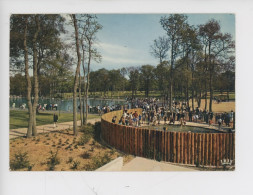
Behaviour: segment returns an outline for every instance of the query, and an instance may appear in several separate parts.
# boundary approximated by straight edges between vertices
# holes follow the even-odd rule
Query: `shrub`
[[[84,152],[80,155],[83,159],[87,159],[91,156],[89,152],[86,151]]]
[[[78,141],[78,145],[83,145],[87,143],[89,143],[87,142],[91,139],[91,135],[89,134],[84,133],[79,139]]]
[[[92,162],[88,164],[85,165],[84,168],[86,171],[93,171],[97,169],[110,162],[113,159],[107,154],[109,153],[105,153],[104,156],[96,156],[92,158]]]
[[[30,162],[29,162],[27,154],[29,153],[25,152],[23,153],[19,151],[18,153],[14,155],[14,159],[10,161],[10,169],[12,170],[16,170],[20,169],[27,168],[31,170],[32,166],[31,164],[30,166]]]
[[[100,140],[101,126],[101,122],[96,122],[94,126],[94,139],[98,141]]]
[[[78,161],[73,161],[73,163],[71,167],[71,169],[75,169],[73,170],[77,169],[80,164],[80,162]]]
[[[60,161],[58,157],[57,158],[58,153],[58,149],[54,154],[51,150],[50,153],[51,156],[48,158],[47,164],[50,171],[53,171],[54,170],[56,165],[60,164]]]
[[[69,157],[68,161],[66,162],[68,163],[72,163],[73,161],[73,157]]]

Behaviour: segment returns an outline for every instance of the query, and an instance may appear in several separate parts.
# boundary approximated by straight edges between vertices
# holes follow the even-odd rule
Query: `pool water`
[[[185,126],[177,125],[167,125],[153,126],[149,125],[151,126],[143,126],[140,128],[144,128],[157,130],[164,131],[164,128],[166,128],[166,131],[182,132],[186,132],[201,133],[220,133],[222,132],[213,129],[209,129],[202,127]]]

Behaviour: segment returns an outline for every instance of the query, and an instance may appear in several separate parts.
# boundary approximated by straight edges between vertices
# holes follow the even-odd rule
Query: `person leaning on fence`
[[[57,113],[56,115],[55,113],[53,116],[54,126],[54,128],[57,127],[58,117]]]

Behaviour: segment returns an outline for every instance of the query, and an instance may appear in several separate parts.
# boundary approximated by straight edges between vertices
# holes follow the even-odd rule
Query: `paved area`
[[[163,162],[160,162],[144,158],[138,157],[135,158],[126,164],[122,167],[122,171],[197,171],[196,169],[180,166],[178,166]]]
[[[228,127],[222,126],[222,128],[220,129],[218,128],[218,124],[213,124],[209,126],[210,125],[204,122],[186,122],[186,126],[199,127],[203,127],[207,129],[210,129],[214,130],[227,132],[227,130],[232,128],[233,127]],[[175,121],[175,125],[180,125],[180,122],[179,121]],[[160,125],[164,125],[164,121],[162,121],[164,120],[160,121]],[[145,124],[142,124],[143,125],[140,125],[144,127],[149,125]],[[166,124],[168,125],[168,120]],[[152,126],[151,123],[150,126]],[[154,127],[156,127],[155,125]]]
[[[54,128],[54,125],[52,124],[37,126],[37,132],[40,133],[47,133],[53,131],[58,131],[68,129],[73,127],[73,121],[69,121],[71,122],[65,122],[57,124],[57,127]],[[27,130],[27,128],[20,128],[18,129],[10,129],[9,134],[9,139],[11,139],[19,137],[26,136]],[[93,119],[88,119],[88,123],[94,124],[96,122],[102,120],[99,118],[95,118]],[[77,121],[77,125],[80,126],[81,122],[82,121]]]

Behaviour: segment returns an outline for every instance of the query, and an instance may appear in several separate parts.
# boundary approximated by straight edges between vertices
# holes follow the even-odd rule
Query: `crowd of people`
[[[220,129],[223,124],[228,127],[233,127],[234,113],[232,110],[230,113],[226,112],[222,113],[215,113],[200,109],[197,107],[193,111],[191,108],[186,102],[179,102],[174,100],[171,110],[168,106],[163,106],[160,102],[159,104],[159,99],[153,98],[143,98],[139,99],[137,98],[135,99],[131,99],[132,108],[142,108],[142,113],[140,114],[129,112],[127,112],[127,109],[124,109],[123,114],[118,120],[116,116],[113,117],[112,122],[114,123],[118,122],[118,124],[130,126],[153,125],[160,125],[162,120],[164,124],[173,124],[174,126],[176,120],[181,125],[186,125],[186,121],[192,122],[196,122],[205,123],[211,125],[214,123],[218,125]]]

